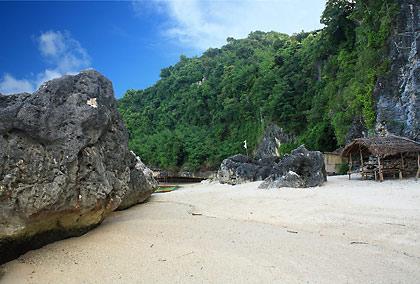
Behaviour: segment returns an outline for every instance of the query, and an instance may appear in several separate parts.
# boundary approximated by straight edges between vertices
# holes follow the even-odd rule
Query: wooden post
[[[360,159],[360,165],[361,169],[360,167],[362,178],[362,179],[366,179],[366,176],[364,170],[363,157],[360,145],[359,147]]]
[[[416,176],[416,181],[417,181],[420,175],[420,153],[418,153],[418,170]]]
[[[352,155],[350,152],[349,163],[349,172],[348,170],[349,177],[349,181],[351,179],[352,165]]]
[[[383,174],[381,166],[380,158],[379,154],[377,157],[378,159],[379,175],[380,182],[384,181],[383,180]]]

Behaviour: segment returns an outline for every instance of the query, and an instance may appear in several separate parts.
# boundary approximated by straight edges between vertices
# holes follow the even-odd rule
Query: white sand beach
[[[259,182],[236,186],[222,185],[216,183],[189,185],[171,193],[154,194],[148,203],[142,204],[125,211],[116,212],[107,218],[102,225],[83,236],[60,241],[30,252],[2,266],[0,283],[420,283],[420,181],[408,180],[387,180],[382,183],[372,181],[350,180],[345,176],[331,177],[324,186],[315,188],[266,190],[258,189]]]

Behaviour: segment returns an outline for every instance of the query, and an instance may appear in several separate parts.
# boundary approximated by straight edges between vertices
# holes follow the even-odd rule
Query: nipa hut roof
[[[420,153],[420,143],[407,138],[393,135],[389,135],[384,137],[380,136],[373,137],[367,138],[360,138],[353,140],[350,144],[346,145],[342,152],[342,156],[346,156],[347,158],[351,154],[358,154],[360,150],[365,153],[369,151],[372,155],[379,156],[389,156],[396,155],[401,153],[405,153],[412,152]]]

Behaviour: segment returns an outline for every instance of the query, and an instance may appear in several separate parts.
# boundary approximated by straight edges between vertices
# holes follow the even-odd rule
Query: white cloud
[[[83,68],[89,67],[90,59],[87,53],[77,40],[73,39],[68,32],[53,31],[49,31],[40,35],[38,39],[39,49],[44,58],[46,59],[56,67],[53,71],[57,73],[66,74],[70,72],[76,72]]]
[[[53,79],[58,78],[65,74],[69,74],[70,73],[65,73],[63,74],[56,70],[47,69],[37,75],[36,78],[36,87],[39,87],[42,83]]]
[[[41,72],[29,79],[17,79],[9,74],[4,74],[2,79],[0,81],[0,93],[7,94],[23,92],[32,92],[46,81],[68,74],[74,74],[90,66],[90,58],[85,49],[80,44],[78,41],[71,37],[70,32],[52,31],[48,31],[35,38],[40,52],[46,62],[50,67]]]
[[[6,73],[0,81],[0,93],[7,94],[15,93],[28,92],[32,92],[33,90],[33,86],[31,82],[27,80],[19,80],[15,78],[11,75]]]
[[[61,53],[65,50],[65,43],[64,45],[65,40],[61,32],[48,31],[40,35],[38,39],[39,44],[39,48],[43,56],[56,56]]]
[[[178,42],[200,50],[204,50],[210,47],[219,47],[226,43],[226,37],[244,38],[252,31],[260,30],[265,31],[277,31],[290,34],[304,30],[313,30],[321,27],[319,20],[325,5],[325,0],[227,0],[223,1],[193,0],[152,0],[154,4],[152,7],[158,7],[159,12],[164,11],[170,19],[168,23],[165,23],[164,34],[169,37],[177,40]],[[146,0],[133,2],[133,7],[136,13],[151,7]]]

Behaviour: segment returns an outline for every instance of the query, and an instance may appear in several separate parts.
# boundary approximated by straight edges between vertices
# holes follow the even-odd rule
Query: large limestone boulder
[[[116,103],[111,82],[96,71],[85,71],[75,76],[67,76],[47,82],[33,94],[26,93],[8,96],[0,95],[0,264],[30,249],[39,247],[49,242],[68,237],[80,235],[101,223],[108,213],[116,209],[123,209],[146,200],[157,186],[144,172],[144,167],[128,149],[128,134],[116,109]]]
[[[274,157],[257,160],[251,158],[240,154],[227,158],[222,162],[218,172],[218,179],[220,183],[225,183],[233,185],[243,183],[257,181],[264,181],[259,188],[273,188],[288,187],[301,188],[318,186],[323,184],[327,179],[327,174],[325,169],[324,158],[322,153],[318,151],[309,151],[303,146],[292,151],[291,155],[286,155],[282,158]]]
[[[232,185],[249,182],[256,181],[260,181],[265,179],[271,174],[277,158],[263,159],[257,161],[247,156],[240,154],[232,156],[226,159],[222,162],[217,175],[218,179],[221,183],[232,184]]]
[[[260,185],[260,188],[270,188],[291,187],[298,188],[313,187],[321,185],[327,180],[327,174],[325,169],[324,158],[322,153],[318,151],[309,151],[303,146],[300,147],[292,151],[290,155],[287,155],[276,164],[271,175]]]

